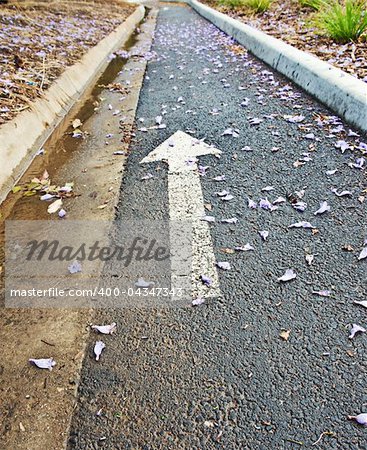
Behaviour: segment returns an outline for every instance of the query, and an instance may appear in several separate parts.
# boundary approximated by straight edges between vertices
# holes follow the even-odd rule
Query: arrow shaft
[[[199,175],[195,167],[187,168],[187,164],[183,161],[175,160],[173,165],[169,160],[168,185],[170,218],[171,224],[171,253],[172,287],[180,287],[180,283],[189,289],[191,298],[203,297],[204,298],[220,296],[219,281],[215,263],[212,240],[208,223],[200,219],[205,215],[204,202]],[[177,238],[178,232],[176,223],[189,223],[192,227],[192,235],[191,246],[184,248],[182,240]],[[205,275],[212,279],[212,284],[209,288],[203,285],[200,279],[200,275]],[[191,268],[186,262],[191,256]],[[186,253],[191,251],[191,255]]]

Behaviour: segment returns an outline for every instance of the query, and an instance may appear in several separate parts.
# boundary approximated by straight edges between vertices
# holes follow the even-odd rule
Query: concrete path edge
[[[108,55],[119,48],[126,42],[145,15],[145,6],[139,6],[125,21],[84,55],[81,60],[65,70],[46,92],[43,97],[32,102],[31,108],[22,112],[13,119],[0,127],[0,202],[4,200],[9,191],[26,170],[33,159],[37,151],[80,98],[106,68],[109,62]]]
[[[349,123],[362,131],[367,132],[367,84],[360,80],[306,52],[299,50],[292,46],[263,32],[219,12],[195,0],[184,0],[179,2],[188,4],[202,16],[244,46],[253,54],[273,68],[284,75],[338,114]]]

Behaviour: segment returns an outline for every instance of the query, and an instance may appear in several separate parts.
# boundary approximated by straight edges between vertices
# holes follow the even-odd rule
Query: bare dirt
[[[87,51],[110,33],[134,11],[135,7],[117,0],[89,0],[81,2],[65,1],[58,1],[47,2],[38,0],[10,2],[6,5],[0,3],[0,125],[14,117],[19,112],[30,107],[31,101],[40,96],[65,69],[80,59]]]

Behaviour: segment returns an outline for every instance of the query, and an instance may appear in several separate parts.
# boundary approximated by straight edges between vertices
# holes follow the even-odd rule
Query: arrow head
[[[191,137],[191,136],[179,130],[142,159],[140,163],[149,163],[164,160],[172,161],[177,160],[181,161],[186,160],[191,157],[194,157],[212,154],[218,156],[223,152],[201,141]]]

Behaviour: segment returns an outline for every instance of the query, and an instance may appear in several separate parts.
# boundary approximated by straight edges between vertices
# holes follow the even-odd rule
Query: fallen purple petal
[[[358,260],[362,260],[366,258],[367,258],[367,247],[364,247],[360,253],[358,257]]]
[[[115,322],[112,323],[108,325],[92,325],[91,328],[97,331],[102,334],[113,334],[116,330],[116,326],[117,326]]]
[[[81,261],[76,260],[75,261],[71,263],[68,267],[69,272],[72,274],[74,274],[82,271],[82,266],[80,262]]]
[[[139,278],[135,284],[136,287],[141,288],[148,288],[154,285],[155,283],[150,281],[146,281],[142,278]]]
[[[364,328],[356,324],[354,324],[353,323],[352,328],[350,331],[349,339],[353,339],[357,333],[365,333],[367,330]]]
[[[238,220],[237,218],[232,218],[228,219],[225,219],[221,220],[222,223],[235,224],[239,221]]]
[[[193,300],[192,301],[192,306],[198,306],[203,304],[204,302],[205,304],[205,299],[204,299],[200,297],[197,298]]]
[[[315,215],[319,215],[324,213],[328,211],[330,211],[331,208],[330,207],[326,201],[322,201],[324,202],[320,203],[320,208],[313,214]]]
[[[310,223],[311,222],[301,221],[303,222],[299,222],[291,224],[288,228],[299,228],[312,229],[317,228]]]
[[[252,247],[248,242],[247,244],[244,245],[246,246],[240,246],[234,247],[234,250],[239,251],[245,252],[248,251],[253,251],[254,249],[253,245]]]
[[[217,262],[216,264],[220,269],[225,270],[230,270],[231,268],[231,267],[229,262]]]
[[[348,416],[349,421],[350,420],[354,420],[359,424],[363,426],[367,426],[367,413],[362,413],[356,416]]]
[[[297,275],[296,274],[293,270],[294,269],[287,269],[285,273],[280,277],[278,279],[279,282],[287,282],[292,280],[296,278]]]
[[[312,294],[317,295],[323,297],[330,297],[331,293],[331,291],[327,290],[321,290],[319,291],[312,291]]]
[[[266,241],[269,235],[269,232],[265,230],[261,231],[259,231],[259,234],[264,241]]]
[[[201,275],[201,280],[206,286],[210,286],[213,282],[211,278],[205,275]]]
[[[96,341],[94,348],[95,360],[98,361],[99,361],[101,354],[103,350],[106,346],[105,345],[102,341]]]
[[[28,361],[35,365],[39,368],[43,369],[47,369],[51,371],[52,369],[56,364],[56,363],[53,358],[36,359],[32,359],[32,358]]]

